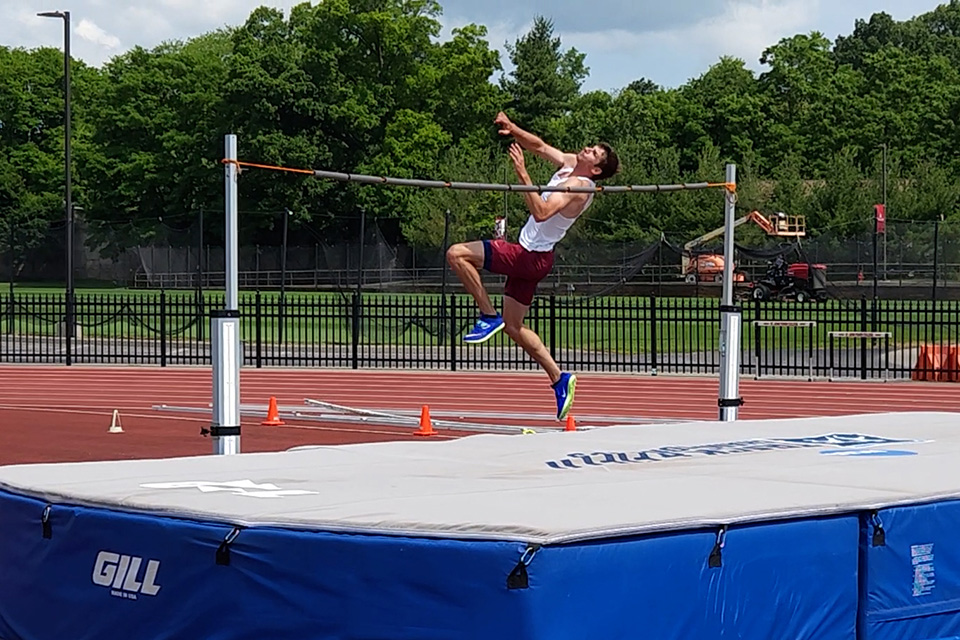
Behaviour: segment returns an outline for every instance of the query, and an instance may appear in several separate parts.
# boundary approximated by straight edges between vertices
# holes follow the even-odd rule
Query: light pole
[[[71,169],[71,92],[70,69],[71,56],[70,49],[70,11],[64,11],[38,12],[37,16],[63,19],[64,29],[64,146],[65,154],[65,201],[66,223],[66,333],[66,364],[70,365],[72,361],[72,343],[74,319],[74,279],[73,256],[73,215]]]

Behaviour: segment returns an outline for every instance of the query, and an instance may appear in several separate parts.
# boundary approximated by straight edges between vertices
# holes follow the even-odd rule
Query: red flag
[[[885,205],[881,204],[877,204],[875,207],[875,216],[876,232],[880,234],[885,234]]]

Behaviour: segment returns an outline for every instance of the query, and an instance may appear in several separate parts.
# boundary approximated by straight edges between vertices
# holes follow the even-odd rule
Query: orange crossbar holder
[[[311,175],[314,175],[314,171],[305,169],[293,168],[271,165],[253,163],[228,159],[223,159],[221,164],[235,164],[238,168],[247,167],[265,169],[286,172]]]

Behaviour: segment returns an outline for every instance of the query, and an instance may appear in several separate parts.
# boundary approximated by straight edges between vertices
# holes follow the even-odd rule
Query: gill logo
[[[128,599],[137,599],[139,594],[151,596],[156,596],[161,587],[157,582],[157,577],[160,567],[160,561],[151,559],[144,564],[143,558],[134,556],[119,554],[107,551],[100,551],[96,558],[92,575],[92,582],[99,586],[111,588],[111,595]]]

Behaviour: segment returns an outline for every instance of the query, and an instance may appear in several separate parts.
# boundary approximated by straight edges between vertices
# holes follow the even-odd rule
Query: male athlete
[[[549,377],[556,396],[558,421],[565,418],[573,403],[577,377],[560,369],[536,333],[524,325],[524,318],[532,302],[538,283],[548,275],[554,263],[554,248],[577,219],[592,203],[593,193],[552,192],[524,192],[526,204],[531,214],[521,231],[518,243],[511,243],[502,238],[456,244],[447,249],[447,260],[467,290],[475,298],[481,314],[474,327],[463,339],[469,343],[483,343],[503,330],[543,368]],[[533,185],[526,169],[523,149],[529,150],[558,168],[548,186],[595,187],[595,182],[615,175],[619,166],[619,159],[609,145],[603,143],[585,147],[577,153],[565,153],[547,144],[538,137],[521,129],[502,112],[494,119],[500,134],[512,136],[515,141],[508,151],[521,184]],[[481,281],[480,268],[506,276],[502,317],[495,309]]]

